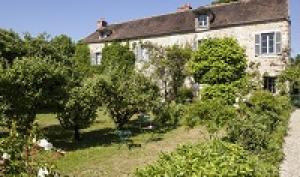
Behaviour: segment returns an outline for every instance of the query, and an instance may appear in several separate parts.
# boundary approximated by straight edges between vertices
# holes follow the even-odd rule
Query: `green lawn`
[[[140,131],[134,124],[133,120],[128,127],[133,133],[132,139],[134,144],[142,146],[129,150],[126,145],[120,145],[117,137],[115,134],[115,127],[112,121],[105,115],[100,113],[94,125],[88,129],[81,131],[82,135],[82,141],[74,143],[72,131],[68,131],[61,128],[58,121],[55,119],[55,115],[44,114],[38,115],[38,122],[45,132],[44,134],[55,147],[63,149],[67,151],[66,155],[62,157],[57,157],[52,154],[46,153],[43,156],[54,163],[63,175],[76,176],[90,176],[94,177],[99,176],[115,177],[120,176],[131,176],[135,169],[143,166],[156,160],[161,152],[169,152],[174,150],[179,144],[194,143],[210,138],[208,134],[204,128],[198,127],[194,129],[188,129],[185,127],[154,132],[146,132]]]

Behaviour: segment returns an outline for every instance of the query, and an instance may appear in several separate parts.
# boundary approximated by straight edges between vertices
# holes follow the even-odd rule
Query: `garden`
[[[233,38],[211,38],[202,42],[194,52],[190,46],[176,46],[164,47],[149,43],[140,42],[140,45],[149,49],[149,60],[143,61],[143,67],[136,70],[136,57],[128,43],[124,44],[114,42],[106,45],[102,52],[101,66],[90,66],[90,52],[88,46],[81,41],[75,43],[68,36],[62,35],[51,38],[45,33],[34,37],[29,34],[21,36],[13,31],[0,30],[0,175],[11,176],[137,176],[141,177],[158,176],[279,176],[279,165],[283,158],[282,146],[291,113],[298,102],[295,98],[300,84],[299,63],[294,62],[278,79],[281,92],[275,95],[263,89],[260,82],[257,78],[261,78],[254,69],[246,73],[248,65],[244,49]],[[185,84],[187,78],[203,85],[202,89],[196,89]]]

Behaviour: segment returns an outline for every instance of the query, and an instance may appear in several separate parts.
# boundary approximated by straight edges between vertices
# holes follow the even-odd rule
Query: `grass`
[[[43,129],[44,135],[56,147],[67,151],[66,155],[62,157],[53,157],[53,154],[43,153],[43,158],[45,158],[53,163],[63,175],[76,176],[93,176],[91,177],[102,176],[112,177],[121,176],[130,176],[137,168],[142,167],[156,160],[161,152],[169,152],[174,150],[179,144],[196,143],[202,140],[208,139],[209,135],[205,129],[201,127],[198,127],[194,129],[188,129],[184,127],[180,127],[175,129],[166,129],[153,132],[144,132],[139,130],[135,120],[133,121],[126,127],[133,132],[132,140],[134,144],[142,146],[129,150],[124,144],[122,145],[115,134],[115,127],[112,121],[104,114],[100,112],[99,116],[94,124],[89,128],[81,131],[81,136],[82,140],[79,142],[73,142],[73,132],[63,129],[55,118],[55,115],[47,114],[38,115],[38,123],[41,127]]]

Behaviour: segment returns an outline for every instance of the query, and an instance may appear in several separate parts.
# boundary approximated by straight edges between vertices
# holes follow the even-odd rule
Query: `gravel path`
[[[300,109],[297,109],[292,115],[289,125],[288,135],[287,137],[286,135],[284,148],[285,158],[281,166],[281,170],[280,175],[282,177],[300,177]]]

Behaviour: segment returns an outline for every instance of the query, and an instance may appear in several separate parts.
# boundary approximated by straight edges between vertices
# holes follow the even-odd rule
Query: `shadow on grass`
[[[80,141],[74,141],[73,136],[73,131],[64,129],[59,125],[53,125],[45,128],[44,129],[44,134],[55,147],[64,149],[65,150],[69,151],[88,148],[91,147],[105,146],[109,146],[113,144],[118,142],[118,138],[115,134],[114,132],[115,130],[111,128],[103,128],[98,130],[87,132],[82,132],[81,135]]]
[[[116,129],[112,128],[103,128],[86,132],[81,132],[81,140],[76,142],[73,138],[74,132],[70,130],[63,129],[60,125],[51,125],[43,129],[44,134],[55,147],[64,149],[65,150],[70,151],[84,149],[92,147],[107,146],[111,146],[114,144],[118,144],[122,143],[119,137],[115,134]],[[132,133],[131,139],[132,138],[141,134],[155,134],[155,136],[150,138],[147,142],[151,142],[160,141],[164,139],[160,136],[173,129],[176,127],[169,126],[162,128],[158,128],[151,130],[142,130],[139,123],[134,120],[128,123],[123,129],[128,130]],[[159,126],[154,126],[157,127]]]

